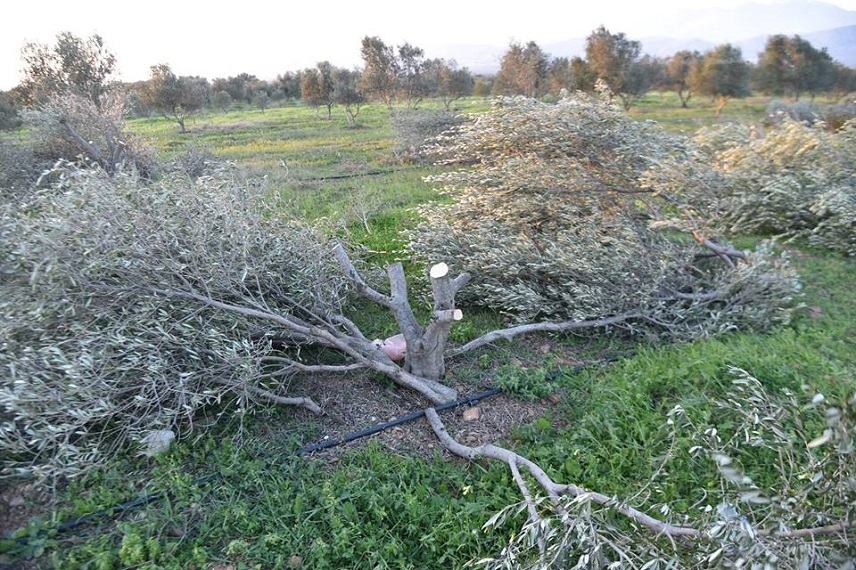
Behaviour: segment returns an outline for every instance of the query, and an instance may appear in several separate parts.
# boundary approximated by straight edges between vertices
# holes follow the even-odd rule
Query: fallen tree
[[[705,158],[721,172],[725,182],[718,190],[707,196],[713,221],[726,233],[772,235],[785,240],[799,240],[851,256],[856,255],[856,170],[853,158],[856,153],[856,121],[852,120],[831,131],[822,123],[811,125],[787,118],[764,132],[731,126],[701,128],[693,140]]]
[[[0,219],[0,318],[3,347],[0,364],[9,374],[0,387],[3,418],[0,435],[7,474],[73,475],[104,460],[128,442],[171,441],[170,433],[191,427],[196,414],[219,404],[218,414],[248,414],[256,401],[299,407],[323,414],[323,403],[290,391],[290,378],[372,370],[437,405],[456,398],[457,390],[444,382],[448,358],[529,333],[619,329],[670,340],[693,339],[739,328],[765,328],[789,319],[800,285],[786,258],[764,245],[753,251],[740,251],[709,234],[696,211],[685,210],[681,190],[691,181],[716,184],[716,176],[689,160],[684,148],[646,127],[634,127],[605,101],[582,98],[551,107],[527,100],[513,100],[498,112],[443,136],[452,149],[448,163],[464,167],[440,178],[461,191],[455,204],[426,208],[427,222],[414,237],[414,248],[422,259],[447,255],[457,274],[444,259],[432,259],[428,271],[433,305],[427,323],[416,318],[402,264],[387,266],[385,287],[346,248],[312,227],[276,216],[281,209],[262,182],[245,179],[224,163],[194,179],[178,171],[148,182],[132,171],[59,167],[55,186],[40,190],[27,205],[4,207]],[[431,407],[425,412],[435,434],[448,451],[471,460],[485,458],[507,463],[530,523],[505,554],[529,561],[602,565],[640,561],[640,555],[611,557],[597,550],[605,528],[614,542],[613,526],[579,514],[593,504],[624,516],[658,538],[707,537],[702,525],[663,520],[610,496],[552,480],[543,467],[508,449],[493,445],[467,446],[453,439]],[[449,346],[450,326],[464,318],[458,297],[499,308],[524,323],[489,332],[459,347]],[[400,333],[388,339],[370,339],[350,317],[354,294],[389,311]],[[692,238],[659,234],[655,224],[669,207],[681,213]],[[801,530],[777,538],[812,538],[827,531]],[[849,522],[805,527],[847,532]],[[546,496],[544,502],[531,490],[531,478]]]

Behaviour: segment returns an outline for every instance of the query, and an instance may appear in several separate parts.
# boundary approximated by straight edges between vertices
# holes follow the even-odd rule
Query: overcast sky
[[[403,0],[299,1],[230,0],[225,2],[183,0],[128,2],[117,0],[5,0],[0,21],[0,90],[17,84],[20,69],[19,50],[28,41],[48,42],[63,29],[82,35],[100,33],[119,60],[120,78],[130,81],[146,77],[150,64],[168,62],[177,73],[214,77],[249,72],[267,80],[286,70],[302,68],[324,59],[345,67],[359,63],[359,42],[363,35],[379,35],[387,42],[398,43],[406,40],[421,46],[431,55],[431,47],[452,44],[504,44],[512,40],[559,41],[585,35],[599,24],[640,37],[680,35],[665,15],[684,9],[728,7],[747,2],[743,0],[546,1],[534,0],[511,2],[472,0],[431,0],[427,2],[408,2]],[[856,0],[827,0],[831,4],[856,11]],[[759,0],[771,4],[776,0]]]

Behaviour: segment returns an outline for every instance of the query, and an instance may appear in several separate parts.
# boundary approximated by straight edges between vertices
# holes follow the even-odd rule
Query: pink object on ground
[[[399,361],[405,358],[406,351],[406,342],[402,333],[388,338],[381,342],[379,347],[392,361]]]

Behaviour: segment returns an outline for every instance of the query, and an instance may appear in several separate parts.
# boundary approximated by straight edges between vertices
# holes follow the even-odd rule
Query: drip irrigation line
[[[296,451],[296,455],[301,456],[334,447],[365,437],[384,431],[393,427],[417,420],[425,415],[424,410],[419,410],[383,423],[376,424],[367,428],[350,433],[338,439],[328,439],[312,444],[301,447]],[[501,393],[500,388],[493,388],[486,391],[461,399],[444,403],[436,406],[435,410],[439,412],[463,405],[468,405]]]
[[[165,490],[151,493],[144,493],[121,503],[68,520],[59,524],[52,529],[42,529],[37,534],[46,534],[52,530],[58,533],[68,532],[103,517],[113,517],[150,503],[166,498],[169,494]],[[298,448],[293,455],[300,457],[338,446],[379,433],[396,426],[415,421],[425,415],[425,410],[418,410],[386,422],[379,423],[369,427],[349,433],[339,438],[328,439]],[[435,406],[437,413],[464,405],[469,405],[502,393],[501,388],[492,388],[475,394]],[[572,372],[576,373],[594,365],[609,363],[619,359],[615,357],[609,357],[604,359],[572,367]],[[194,485],[211,482],[222,477],[221,473],[210,473],[192,480]],[[25,543],[34,536],[30,535],[16,538],[16,542]]]
[[[312,177],[300,178],[296,177],[292,180],[299,182],[307,182],[320,181],[337,180],[382,175],[424,169],[421,167],[410,167],[408,168],[402,168],[383,170],[376,170],[359,173],[355,173],[332,175],[317,177]]]
[[[46,533],[52,530],[58,533],[70,531],[103,517],[113,517],[167,497],[167,491],[161,491],[150,493],[144,493],[126,501],[117,504],[61,523],[52,529],[43,529],[39,534]],[[347,434],[341,438],[325,440],[299,448],[293,455],[297,456],[304,456],[314,452],[334,447],[384,431],[398,425],[414,421],[424,415],[424,410],[419,410],[389,421],[378,424]],[[498,388],[494,388],[473,395],[439,405],[434,408],[439,412],[447,410],[463,405],[468,405],[496,395],[502,391]],[[195,485],[204,484],[220,478],[222,474],[216,473],[211,473],[197,478],[191,482]],[[16,538],[17,543],[26,543],[33,535]]]

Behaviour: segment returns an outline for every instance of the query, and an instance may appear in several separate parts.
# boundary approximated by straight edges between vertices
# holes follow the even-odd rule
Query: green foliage
[[[496,370],[495,385],[503,390],[507,394],[529,400],[543,399],[555,390],[555,386],[550,386],[550,374],[547,368],[524,368],[517,365],[510,364],[502,366]]]
[[[641,42],[628,39],[624,33],[613,34],[602,25],[586,38],[586,59],[588,68],[595,77],[606,84],[610,91],[618,96],[626,110],[652,87],[660,83],[663,75],[663,66],[660,61],[647,55],[640,58],[641,52]]]
[[[500,69],[495,78],[492,86],[493,94],[506,96],[521,95],[532,97],[538,97],[546,94],[547,86],[548,56],[536,42],[531,41],[524,45],[513,41],[501,60]]]
[[[38,106],[47,99],[61,97],[71,93],[81,97],[98,106],[106,93],[116,65],[116,58],[106,47],[102,38],[96,34],[86,38],[76,36],[70,32],[62,32],[57,35],[54,45],[35,43],[29,43],[20,51],[23,62],[23,79],[18,89],[22,103],[31,106]]]
[[[700,63],[694,66],[688,78],[690,88],[697,93],[720,99],[720,104],[717,108],[717,117],[729,98],[744,97],[749,94],[751,68],[744,59],[740,48],[727,44],[723,44],[705,53]]]
[[[167,64],[159,64],[151,67],[151,77],[145,82],[141,91],[142,103],[149,108],[176,122],[184,133],[186,129],[185,124],[187,116],[198,111],[207,103],[209,96],[209,88],[207,80],[199,77],[177,76]]]
[[[789,94],[798,99],[801,94],[829,91],[836,79],[836,71],[832,57],[823,49],[818,49],[797,35],[790,37],[782,35],[768,36],[764,51],[760,54],[755,73],[755,83],[758,89],[776,95]]]
[[[21,119],[19,115],[20,110],[15,92],[11,91],[5,92],[0,91],[0,131],[5,130],[10,130],[18,128],[21,124]]]

